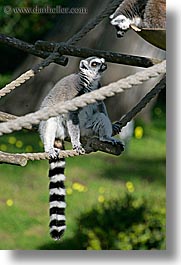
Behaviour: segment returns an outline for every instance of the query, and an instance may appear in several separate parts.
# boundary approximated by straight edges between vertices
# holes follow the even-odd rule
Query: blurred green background
[[[8,6],[12,8],[15,7],[23,8],[24,7],[33,7],[40,6],[38,7],[47,6],[52,6],[52,1],[48,0],[30,0],[32,1],[27,0],[17,1],[8,0],[6,1],[0,0],[0,32],[7,35],[21,39],[28,42],[32,43],[38,39],[42,39],[48,31],[52,29],[58,18],[57,14],[34,14],[30,13],[26,14],[18,13],[13,13],[8,14],[4,11]],[[0,44],[1,61],[3,61],[3,64],[0,64],[0,87],[3,87],[11,78],[12,71],[16,69],[17,65],[20,65],[27,56],[27,54],[20,51],[16,49],[13,49],[7,46]],[[53,6],[59,5],[63,5],[68,1],[64,0],[54,0]]]
[[[129,144],[128,148],[121,156],[117,157],[99,152],[84,156],[67,159],[66,175],[67,205],[66,213],[67,223],[67,229],[64,236],[59,243],[50,240],[48,228],[49,219],[48,214],[48,161],[29,162],[27,166],[23,167],[1,164],[0,171],[0,249],[75,249],[96,250],[107,249],[130,250],[149,250],[154,249],[161,250],[166,249],[166,186],[165,159],[166,153],[165,90],[159,96],[151,112],[151,122],[147,123],[140,119],[135,120],[134,134]],[[4,1],[0,1],[0,28],[2,33],[22,39],[33,43],[37,39],[43,39],[46,33],[50,31],[57,19],[57,15],[49,15],[47,21],[47,15],[6,15],[3,11]],[[7,152],[41,152],[43,148],[37,132],[22,131],[2,136],[0,140],[0,150]],[[26,58],[26,54],[0,44],[1,59],[5,62],[0,67],[0,88],[11,80],[13,72]],[[27,1],[6,1],[6,5],[17,6],[27,6],[51,4],[51,1]],[[67,3],[72,1],[54,1],[54,5]],[[66,148],[72,148],[68,143]]]
[[[135,250],[166,249],[165,214],[166,210],[165,205],[165,124],[163,119],[155,117],[152,123],[145,125],[142,121],[137,121],[134,136],[130,142],[128,150],[119,157],[101,153],[97,153],[80,157],[67,159],[66,177],[67,205],[66,213],[67,221],[67,229],[64,236],[60,242],[54,242],[49,238],[48,223],[48,161],[30,161],[25,168],[1,164],[0,179],[1,183],[0,188],[0,249],[91,249],[95,250],[106,249]],[[42,145],[37,134],[23,131],[1,137],[0,150],[15,152],[37,152],[42,150]],[[156,107],[155,112],[165,116],[160,107]],[[136,128],[142,128],[142,135],[136,133]]]

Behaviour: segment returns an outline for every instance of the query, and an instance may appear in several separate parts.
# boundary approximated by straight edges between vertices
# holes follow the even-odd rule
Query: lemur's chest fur
[[[56,119],[57,126],[56,133],[56,138],[64,140],[63,139],[67,138],[65,137],[69,137],[67,126],[68,114],[62,114],[58,116],[53,119]],[[94,114],[99,111],[99,103],[93,103],[95,104],[91,104],[77,111],[77,113],[80,112],[82,113],[79,115],[79,119],[81,119],[80,124],[82,124],[82,129],[85,125],[85,123],[87,120],[91,120],[93,114]],[[87,81],[83,83],[84,87],[83,89],[84,93],[89,93],[87,92],[92,91],[98,89],[99,85],[99,80],[95,79],[96,80],[93,79],[89,80],[85,80]],[[77,96],[79,96],[79,93],[77,93]],[[68,98],[68,97],[69,96],[65,97]],[[75,95],[76,97],[76,94]]]

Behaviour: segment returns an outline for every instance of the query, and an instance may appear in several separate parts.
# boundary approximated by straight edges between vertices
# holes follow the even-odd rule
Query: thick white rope
[[[35,73],[32,69],[30,70],[29,70],[24,73],[15,80],[5,86],[4,88],[0,89],[0,98],[4,96],[9,93],[17,87],[24,83],[24,82],[28,80],[35,75]]]
[[[72,111],[76,110],[79,108],[84,107],[89,104],[94,103],[99,100],[103,100],[107,97],[110,97],[118,93],[124,92],[125,90],[129,89],[135,85],[141,84],[151,78],[156,77],[160,74],[166,74],[166,60],[160,63],[137,73],[133,75],[128,76],[127,78],[121,79],[108,85],[103,87],[98,90],[93,91],[80,96],[73,99],[60,104],[57,104],[50,108],[44,108],[38,111],[31,113],[8,122],[4,122],[0,124],[0,135],[8,133],[19,130],[23,128],[30,128],[34,124],[38,124],[42,120],[47,120],[48,118],[58,116],[59,114],[63,114]]]
[[[49,154],[44,152],[42,153],[17,153],[15,154],[3,152],[0,151],[0,163],[5,163],[17,165],[24,166],[27,164],[28,160],[33,160],[31,161],[37,160],[41,160],[50,159]],[[60,150],[59,157],[60,158],[64,158],[77,156],[82,155],[74,150]]]

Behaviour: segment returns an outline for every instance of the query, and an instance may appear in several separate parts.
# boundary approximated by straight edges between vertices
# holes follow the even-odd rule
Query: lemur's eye
[[[91,65],[93,67],[95,67],[99,64],[96,62],[92,62]]]

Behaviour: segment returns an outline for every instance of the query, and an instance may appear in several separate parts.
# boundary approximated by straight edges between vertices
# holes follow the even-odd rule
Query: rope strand
[[[49,156],[49,154],[44,152],[42,153],[18,153],[14,154],[3,152],[0,151],[0,163],[6,163],[16,165],[24,166],[27,164],[28,160],[34,161],[35,160],[41,160],[50,159]],[[78,153],[74,150],[61,150],[59,154],[59,158],[64,158],[78,156],[82,154]]]
[[[13,90],[24,83],[36,74],[35,73],[33,70],[28,70],[28,71],[24,73],[15,80],[11,82],[12,83],[6,85],[5,87],[0,90],[0,98],[11,92]]]

